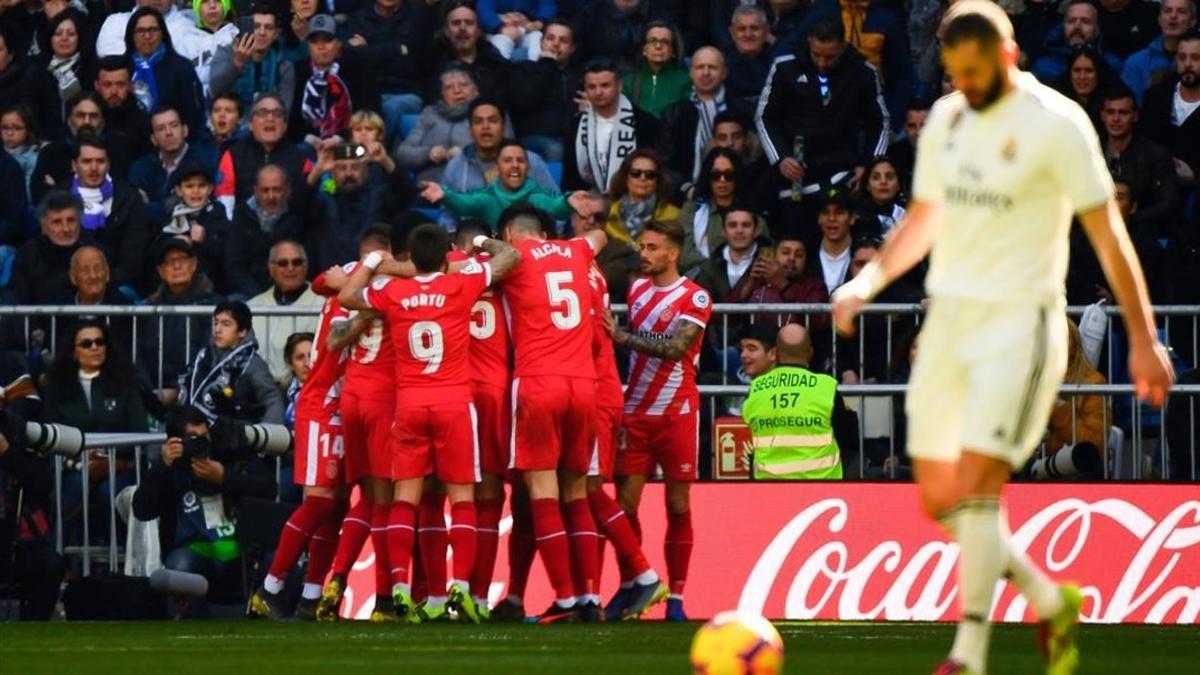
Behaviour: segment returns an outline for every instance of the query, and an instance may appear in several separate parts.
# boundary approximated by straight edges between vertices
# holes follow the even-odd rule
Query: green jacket
[[[752,382],[749,396],[743,405],[742,414],[754,437],[754,479],[839,479],[843,476],[839,447],[832,431],[837,382],[834,378],[794,366],[780,366],[758,377]]]
[[[625,76],[623,80],[622,92],[633,104],[657,118],[661,118],[663,111],[674,104],[687,99],[692,89],[690,77],[687,70],[675,64],[669,64],[656,75],[651,74],[643,59],[638,70]]]
[[[565,195],[549,191],[528,179],[517,192],[511,192],[502,186],[499,180],[494,180],[483,188],[467,192],[459,192],[442,183],[444,193],[443,205],[460,217],[474,217],[483,220],[493,229],[497,226],[501,213],[512,204],[523,201],[541,210],[548,212],[555,218],[561,220],[569,218],[572,212]]]

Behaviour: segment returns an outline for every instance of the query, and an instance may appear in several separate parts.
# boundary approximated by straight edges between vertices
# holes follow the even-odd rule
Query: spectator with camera
[[[218,48],[210,63],[209,85],[213,98],[232,93],[240,102],[243,109],[250,109],[259,94],[273,93],[286,103],[285,108],[289,108],[293,99],[296,81],[294,64],[285,57],[276,13],[269,5],[255,3],[249,11],[253,23],[253,31],[239,36],[231,45]]]
[[[129,357],[129,345],[116,343],[112,330],[100,319],[84,319],[68,330],[62,331],[53,362],[46,374],[46,403],[44,417],[46,421],[75,427],[85,432],[148,432],[148,414],[143,404],[141,380]],[[102,508],[91,512],[102,516],[96,523],[107,522],[109,501],[122,490],[135,483],[133,448],[89,450],[81,460],[87,463],[87,476],[93,501]],[[82,504],[82,477],[79,471],[64,472],[62,506],[65,519],[73,520]],[[115,464],[116,485],[110,483],[110,460]]]
[[[53,504],[53,477],[51,459],[33,452],[22,443],[24,421],[36,418],[43,406],[27,369],[14,354],[0,352],[0,427],[0,503],[7,506],[0,510],[0,583],[15,584],[21,621],[48,620],[53,616],[65,570],[63,559],[55,551],[51,523]]]
[[[282,395],[266,363],[258,353],[259,347],[252,330],[252,312],[245,303],[238,301],[223,301],[213,311],[209,343],[196,352],[182,377],[180,397],[184,405],[195,407],[212,422],[221,417],[254,423],[284,424],[284,404]]]
[[[210,588],[237,588],[241,582],[241,547],[238,540],[239,501],[247,497],[272,499],[276,491],[274,477],[260,458],[246,450],[244,442],[223,423],[214,424],[203,410],[185,404],[167,419],[167,438],[160,461],[152,463],[134,494],[133,513],[140,521],[158,519],[164,566],[168,569],[202,575],[208,580]],[[201,619],[208,614],[203,601],[190,605],[188,616]]]

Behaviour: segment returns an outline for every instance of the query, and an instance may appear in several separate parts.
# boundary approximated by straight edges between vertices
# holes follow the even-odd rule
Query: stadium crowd
[[[322,271],[389,247],[402,255],[408,234],[429,221],[452,233],[498,234],[505,209],[527,203],[551,216],[551,237],[596,231],[606,234],[596,259],[613,302],[624,302],[641,269],[638,241],[667,222],[680,226],[678,270],[717,303],[821,303],[866,264],[904,212],[918,138],[932,100],[950,91],[934,32],[947,2],[936,0],[303,0],[290,2],[130,0],[0,0],[0,295],[15,305],[217,305],[215,315],[50,323],[44,317],[0,322],[4,347],[25,356],[3,362],[5,409],[94,431],[139,431],[170,417],[178,429],[206,426],[218,417],[209,390],[232,391],[220,413],[255,422],[293,423],[318,325],[318,317],[254,316],[260,307],[322,307],[313,282]],[[1016,25],[1024,67],[1080,104],[1095,123],[1155,304],[1200,304],[1200,48],[1196,3],[1190,0],[1003,0]],[[905,381],[916,338],[912,315],[870,315],[857,338],[834,338],[827,315],[761,313],[711,324],[698,351],[700,381],[746,383],[775,344],[774,326],[803,323],[812,342],[805,366],[845,383]],[[1072,305],[1112,300],[1098,262],[1076,226],[1066,293]],[[275,495],[269,479],[248,466],[209,461],[194,474],[236,497]],[[1079,436],[1101,443],[1112,418],[1099,397],[1088,397],[1078,415],[1052,421],[1050,448]],[[104,459],[93,455],[88,476],[104,498],[135,482],[131,455],[121,454],[113,485]],[[38,479],[29,513],[41,513],[20,536],[49,542],[50,486]],[[878,301],[917,305],[924,299],[920,269],[888,289]],[[179,488],[164,483],[133,505],[149,518],[170,511]],[[0,453],[0,477],[30,475],[23,455]],[[891,447],[866,447],[866,462],[879,472],[894,469]],[[1185,364],[1196,365],[1186,321],[1171,338]],[[1074,355],[1068,380],[1094,383],[1105,378]],[[186,545],[163,554],[178,569],[194,569],[196,552]],[[60,577],[39,553],[22,553],[21,567]],[[63,484],[63,506],[78,510],[82,477]],[[237,552],[208,549],[203,560],[237,559]]]

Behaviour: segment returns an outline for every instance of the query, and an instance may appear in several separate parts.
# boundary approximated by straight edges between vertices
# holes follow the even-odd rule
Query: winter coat
[[[658,74],[653,74],[643,59],[637,71],[626,75],[622,80],[622,90],[626,97],[637,107],[657,118],[661,117],[664,110],[674,104],[686,99],[693,89],[688,71],[675,63],[667,63]]]
[[[437,181],[441,176],[444,165],[433,163],[429,157],[430,149],[439,145],[447,149],[454,147],[462,148],[472,143],[465,105],[460,113],[457,109],[448,117],[448,106],[434,104],[427,106],[423,109],[415,125],[407,137],[397,145],[393,155],[397,164],[401,169],[415,173],[419,181]]]
[[[511,192],[504,188],[498,180],[481,189],[465,193],[460,193],[443,184],[445,195],[442,205],[460,217],[473,217],[481,219],[492,228],[497,227],[500,215],[509,206],[518,202],[527,202],[532,206],[547,212],[556,219],[565,219],[570,217],[572,210],[564,195],[546,190],[528,179],[517,192]]]

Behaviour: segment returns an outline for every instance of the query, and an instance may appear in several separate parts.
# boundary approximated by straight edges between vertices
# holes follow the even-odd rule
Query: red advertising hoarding
[[[791,483],[710,483],[695,485],[691,496],[696,539],[685,604],[692,618],[707,618],[724,609],[739,608],[775,619],[917,621],[951,621],[959,618],[956,565],[959,549],[919,514],[916,490],[913,484]],[[1078,581],[1084,588],[1086,622],[1194,624],[1200,622],[1200,487],[1174,484],[1011,485],[1006,494],[1013,540],[1055,579]],[[665,528],[661,485],[647,485],[640,516],[649,557],[661,574],[665,572],[661,544]],[[352,575],[344,615],[364,618],[370,613],[373,554],[367,549]],[[1005,585],[996,600],[992,619],[999,621],[1033,621],[1033,615],[1011,586]],[[508,571],[505,554],[511,521],[506,515],[502,525],[501,549],[490,597],[493,603],[505,596]],[[539,610],[550,604],[551,596],[540,561],[535,563],[525,606]],[[603,574],[605,598],[617,585],[617,571],[610,552]]]

